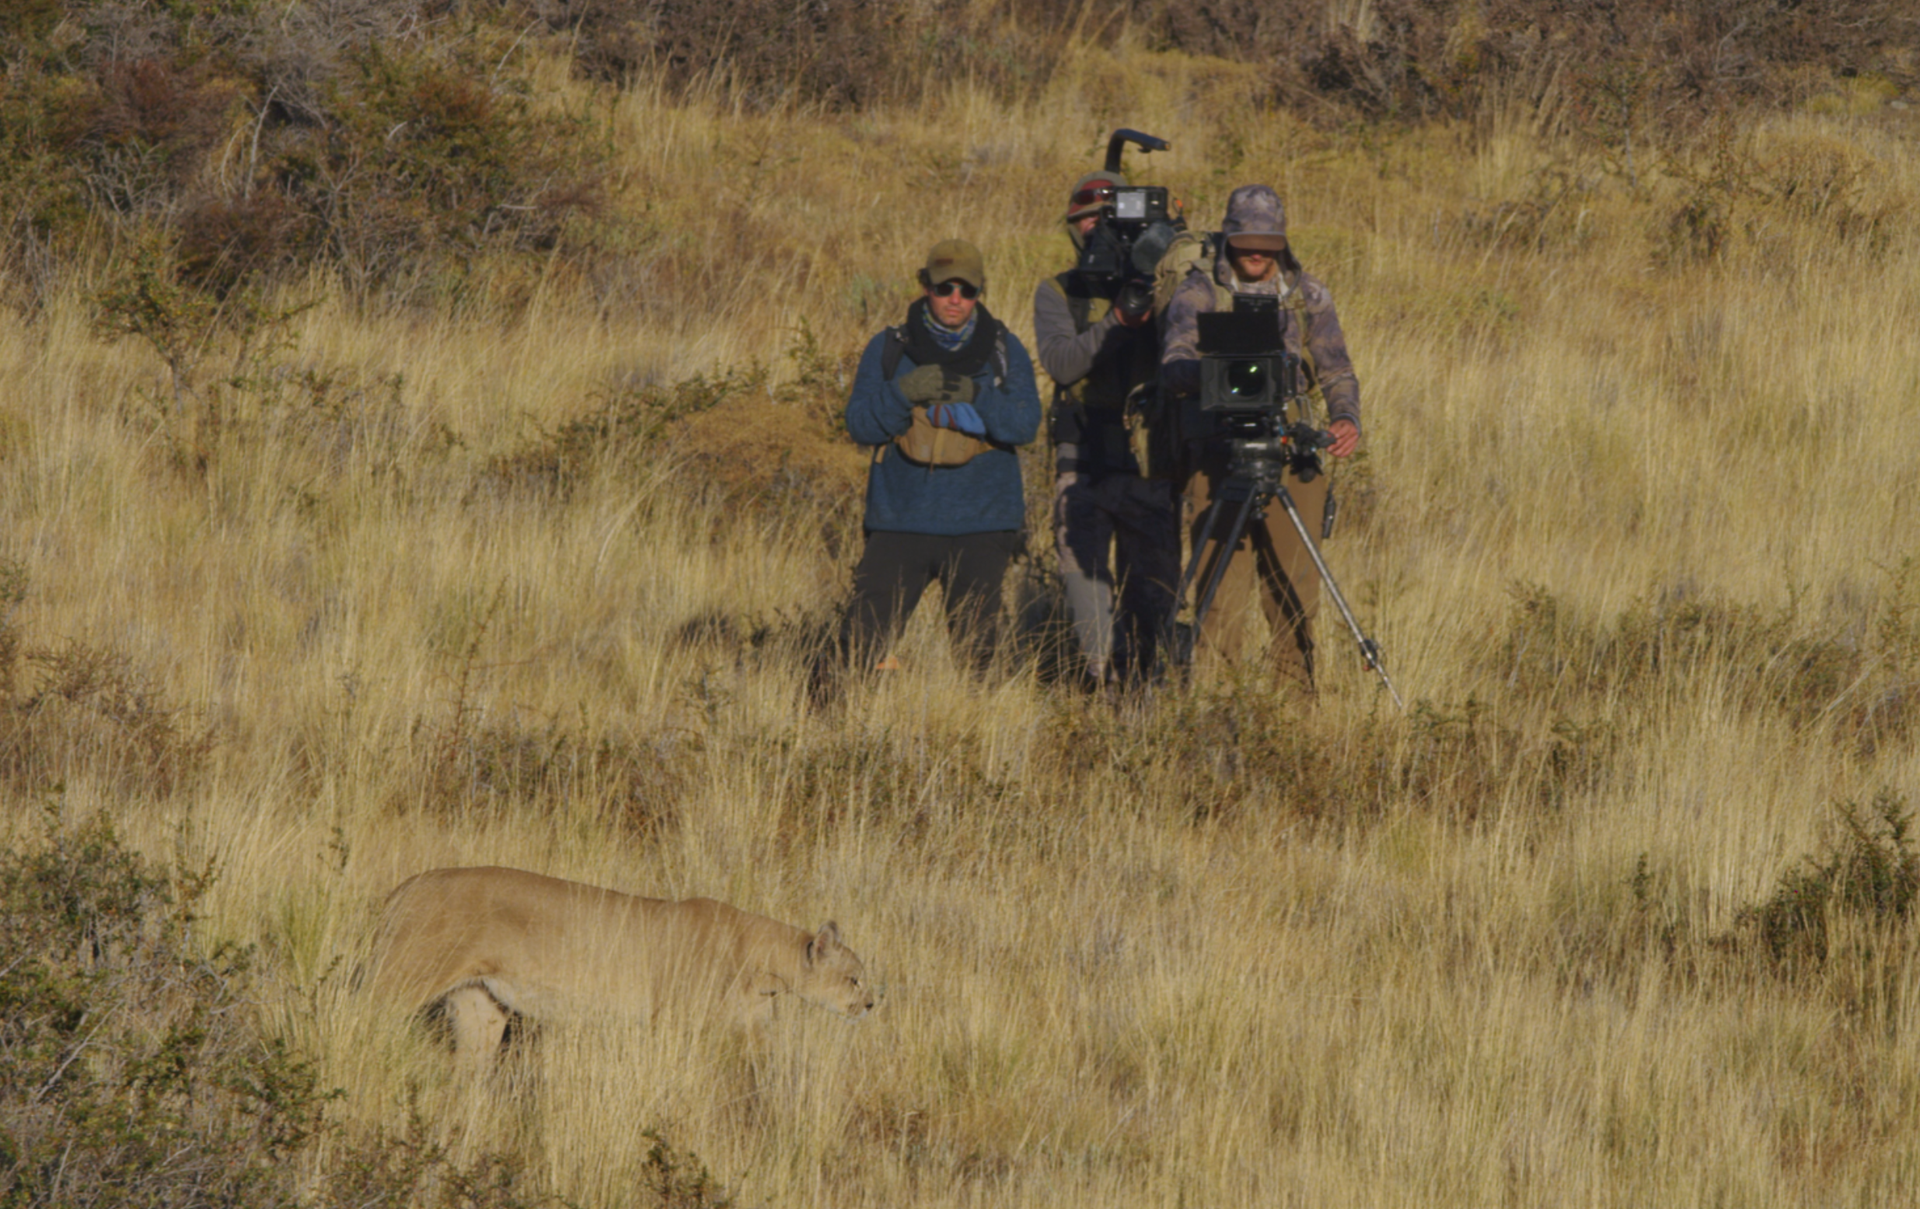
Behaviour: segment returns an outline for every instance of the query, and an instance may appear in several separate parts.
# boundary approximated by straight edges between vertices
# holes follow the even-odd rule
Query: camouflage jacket
[[[1328,421],[1345,418],[1360,426],[1359,389],[1330,291],[1322,282],[1304,271],[1283,269],[1274,282],[1251,285],[1236,282],[1227,259],[1223,256],[1216,259],[1210,276],[1203,265],[1197,265],[1177,287],[1164,317],[1161,381],[1164,395],[1186,414],[1194,409],[1182,405],[1199,391],[1201,377],[1197,314],[1229,308],[1234,291],[1281,293],[1283,337],[1286,348],[1311,365],[1313,377],[1326,403]]]

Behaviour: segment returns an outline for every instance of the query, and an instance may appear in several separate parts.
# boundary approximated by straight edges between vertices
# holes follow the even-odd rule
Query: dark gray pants
[[[1056,478],[1054,517],[1057,552],[1077,643],[1094,683],[1151,675],[1161,643],[1173,621],[1181,555],[1179,514],[1172,483],[1123,473],[1090,476],[1067,470]]]
[[[995,532],[948,536],[877,531],[869,533],[862,556],[855,570],[852,598],[842,623],[838,653],[849,669],[870,670],[910,617],[929,584],[937,579],[943,587],[947,623],[957,662],[980,673],[991,663],[997,640],[1002,584],[1008,564],[1023,546],[1020,532]]]

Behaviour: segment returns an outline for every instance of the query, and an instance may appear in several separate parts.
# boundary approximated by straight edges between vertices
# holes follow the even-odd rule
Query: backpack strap
[[[1296,270],[1285,294],[1281,300],[1281,305],[1290,312],[1299,334],[1301,364],[1306,374],[1307,391],[1310,395],[1316,392],[1318,384],[1317,368],[1308,337],[1309,316],[1306,295],[1299,282],[1300,271]]]
[[[884,381],[891,381],[896,373],[907,346],[907,338],[904,326],[892,326],[887,329],[887,339],[883,347],[881,367]]]

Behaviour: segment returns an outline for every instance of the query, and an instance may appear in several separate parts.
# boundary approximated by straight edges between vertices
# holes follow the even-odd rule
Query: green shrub
[[[169,880],[122,847],[104,822],[69,828],[49,811],[43,845],[0,857],[0,1206],[283,1204],[291,1193],[285,1160],[315,1135],[325,1100],[311,1064],[260,1030],[250,996],[251,954],[229,945],[201,955],[187,943],[195,903],[211,882],[208,872]]]
[[[1848,916],[1878,928],[1901,924],[1911,917],[1920,888],[1920,857],[1912,838],[1912,816],[1906,811],[1904,797],[1883,790],[1867,812],[1851,801],[1837,807],[1839,832],[1822,853],[1808,858],[1782,875],[1772,895],[1764,902],[1741,912],[1739,924],[1753,929],[1770,957],[1789,971],[1821,967],[1829,959],[1831,930],[1836,917]]]

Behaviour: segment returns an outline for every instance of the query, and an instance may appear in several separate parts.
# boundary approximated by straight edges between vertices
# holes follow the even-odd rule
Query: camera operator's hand
[[[1359,427],[1351,420],[1342,418],[1331,421],[1328,430],[1334,439],[1328,450],[1334,457],[1344,458],[1350,455],[1356,450],[1360,440]]]
[[[1113,310],[1120,325],[1135,329],[1144,325],[1152,318],[1154,296],[1151,282],[1143,280],[1130,280],[1120,288],[1114,299]]]
[[[970,403],[974,396],[974,381],[946,366],[928,365],[918,367],[901,376],[896,383],[902,394],[911,403],[926,406],[937,404]]]

